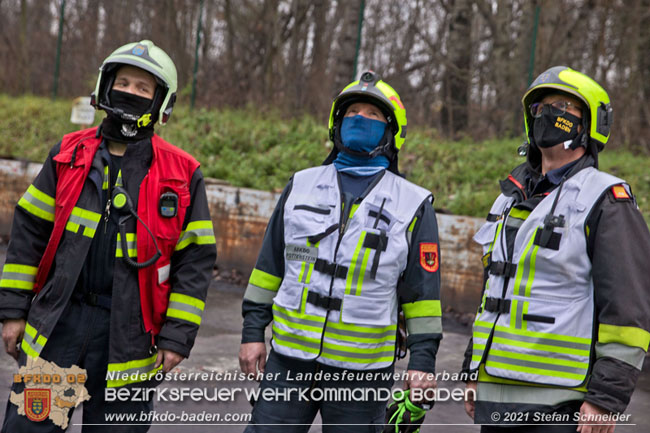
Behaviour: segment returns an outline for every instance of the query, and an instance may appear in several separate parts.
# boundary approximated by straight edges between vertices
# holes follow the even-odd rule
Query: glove
[[[424,408],[411,402],[409,398],[410,391],[408,390],[403,393],[403,399],[394,401],[387,406],[386,419],[386,425],[381,433],[419,433],[421,424],[423,423],[426,412]]]

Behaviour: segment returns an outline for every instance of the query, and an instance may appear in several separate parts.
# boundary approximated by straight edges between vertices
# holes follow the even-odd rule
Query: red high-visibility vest
[[[138,271],[138,276],[141,305],[145,330],[156,336],[159,332],[165,319],[171,287],[170,278],[160,281],[159,270],[169,266],[171,257],[181,233],[186,210],[190,203],[190,185],[193,174],[200,165],[192,156],[170,144],[155,134],[151,139],[153,154],[151,165],[147,174],[140,185],[137,206],[138,215],[154,234],[162,255],[154,264]],[[97,127],[65,135],[61,144],[61,151],[53,158],[57,163],[57,183],[54,227],[48,244],[39,265],[34,288],[36,292],[40,291],[47,279],[68,219],[81,194],[82,189],[90,170],[94,156],[101,142],[101,137],[97,137]],[[154,255],[156,251],[153,240],[142,224],[138,223],[136,231],[138,257],[141,262]],[[159,198],[163,192],[175,192],[179,198],[177,214],[174,218],[163,218],[159,212]]]

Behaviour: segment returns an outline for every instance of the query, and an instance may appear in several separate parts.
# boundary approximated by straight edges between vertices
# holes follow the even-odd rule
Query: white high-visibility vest
[[[273,347],[278,353],[300,359],[311,360],[338,367],[360,370],[381,368],[393,364],[397,329],[397,282],[406,267],[409,248],[407,232],[416,212],[425,200],[432,200],[430,192],[387,171],[362,201],[353,205],[351,209],[343,209],[336,168],[332,165],[311,168],[296,173],[284,209],[285,273],[273,305]],[[343,227],[343,212],[351,215]]]
[[[483,246],[484,265],[489,265],[489,276],[473,329],[473,348],[471,370],[484,363],[486,373],[494,377],[558,386],[575,387],[584,383],[588,375],[593,347],[592,340],[594,329],[594,299],[591,261],[587,253],[587,220],[593,207],[607,190],[615,185],[624,184],[623,180],[590,167],[578,172],[544,198],[530,213],[513,207],[514,199],[501,194],[496,200],[490,212],[495,218],[484,225],[473,239]],[[515,238],[513,256],[507,258],[505,233],[508,227],[519,227]],[[559,192],[554,212],[556,224],[544,235],[544,225]]]

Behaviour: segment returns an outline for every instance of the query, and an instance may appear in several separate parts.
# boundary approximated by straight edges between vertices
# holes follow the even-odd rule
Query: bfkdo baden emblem
[[[25,403],[24,406],[26,417],[32,421],[39,422],[47,419],[50,412],[51,402],[51,389],[25,389],[24,394]]]
[[[429,272],[436,272],[439,267],[439,258],[438,243],[420,243],[420,263],[423,269]]]

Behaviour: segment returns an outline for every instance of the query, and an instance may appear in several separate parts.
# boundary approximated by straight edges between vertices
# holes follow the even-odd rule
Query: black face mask
[[[154,132],[154,125],[155,121],[152,116],[141,118],[148,110],[152,104],[152,100],[128,93],[115,90],[111,90],[109,94],[113,111],[107,111],[107,116],[102,123],[102,135],[106,138],[113,141],[124,143],[131,143],[139,141],[152,136]]]
[[[533,130],[533,138],[536,145],[541,148],[548,148],[559,144],[568,142],[573,143],[578,136],[578,127],[581,123],[581,119],[576,116],[566,112],[562,115],[558,116],[552,114],[548,105],[542,108],[542,113],[540,117],[534,119]]]

